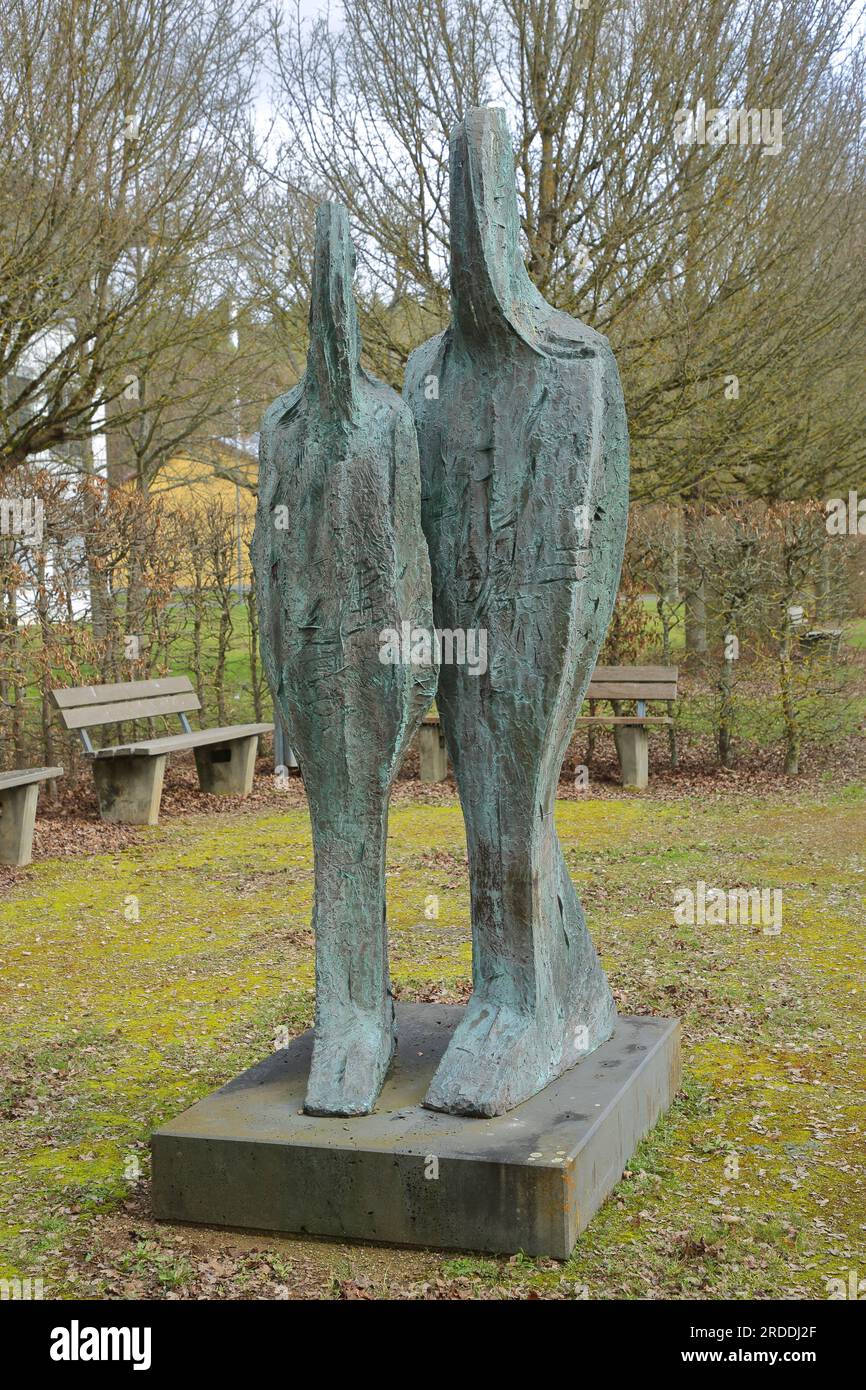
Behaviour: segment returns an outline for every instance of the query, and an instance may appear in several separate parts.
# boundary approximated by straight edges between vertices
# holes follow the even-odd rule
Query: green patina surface
[[[147,1217],[147,1139],[153,1128],[263,1055],[281,1027],[300,1032],[313,1018],[312,845],[307,812],[194,819],[143,832],[138,847],[121,855],[37,864],[0,898],[2,980],[0,1216],[0,1277],[43,1277],[48,1295],[188,1295],[201,1290],[201,1265],[213,1268],[205,1291],[232,1296],[268,1296],[263,1267],[293,1296],[331,1291],[361,1278],[373,1296],[432,1286],[495,1295],[516,1287],[554,1296],[625,1297],[826,1296],[826,1278],[866,1278],[864,990],[866,986],[866,798],[860,788],[818,799],[660,803],[655,801],[557,803],[558,833],[622,1011],[677,1014],[685,1024],[685,1084],[679,1101],[634,1157],[628,1174],[578,1244],[568,1266],[301,1241],[259,1235],[240,1248],[232,1232],[213,1233],[204,1262],[199,1232],[155,1226]],[[389,835],[387,888],[393,977],[405,997],[456,996],[470,973],[469,900],[462,818],[457,804],[395,806]],[[719,887],[774,886],[784,889],[782,935],[766,936],[761,925],[676,926],[672,913],[673,890],[700,880]]]
[[[403,390],[415,416],[421,464],[421,517],[430,552],[434,617],[441,630],[483,633],[489,663],[484,671],[443,660],[436,701],[460,792],[468,833],[474,939],[473,996],[430,1085],[425,1103],[439,1110],[472,1115],[504,1114],[612,1036],[615,1004],[584,924],[583,912],[557,842],[553,806],[562,762],[615,602],[627,526],[629,463],[625,408],[617,366],[606,338],[546,302],[530,280],[522,257],[513,150],[503,109],[473,108],[452,132],[450,147],[451,324],[410,356]]]
[[[410,410],[392,389],[364,372],[352,282],[356,262],[345,208],[324,202],[317,210],[307,370],[297,386],[270,406],[262,423],[257,521],[252,547],[263,660],[273,695],[301,768],[312,816],[315,846],[316,1040],[304,1108],[317,1115],[367,1114],[376,1101],[396,1043],[385,946],[384,859],[390,792],[403,756],[435,694],[438,663],[430,646],[423,661],[382,661],[383,634],[432,628],[429,558],[421,527],[418,449]]]

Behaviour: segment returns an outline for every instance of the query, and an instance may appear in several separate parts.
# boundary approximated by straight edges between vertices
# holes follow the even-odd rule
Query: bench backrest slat
[[[675,700],[677,696],[677,683],[664,684],[623,681],[625,682],[591,682],[587,690],[586,698],[590,699],[649,700]]]
[[[52,697],[68,730],[79,730],[110,724],[152,719],[162,716],[200,710],[200,702],[187,677],[171,677],[164,679],[140,682],[119,683],[53,691]]]
[[[595,667],[585,698],[611,700],[675,700],[677,695],[678,668],[657,666],[647,667]]]
[[[56,707],[61,710],[81,706],[92,706],[166,695],[189,693],[194,689],[188,677],[165,677],[144,681],[102,684],[52,690],[51,697]]]
[[[599,666],[594,669],[591,680],[596,681],[638,681],[646,683],[660,682],[665,683],[676,682],[678,674],[678,667],[674,666]]]
[[[113,704],[101,704],[97,706],[81,707],[60,712],[67,729],[72,730],[133,721],[147,720],[162,716],[197,710],[200,708],[198,698],[193,694],[182,694],[155,698],[120,702]]]

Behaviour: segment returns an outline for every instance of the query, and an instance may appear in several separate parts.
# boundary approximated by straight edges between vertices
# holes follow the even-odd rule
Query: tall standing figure
[[[503,112],[496,109],[473,109],[452,135],[450,154],[452,323],[410,357],[404,393],[416,416],[422,471],[422,521],[430,550],[435,621],[440,629],[487,629],[487,669],[484,675],[454,664],[442,668],[437,702],[461,797],[468,837],[473,931],[473,996],[431,1083],[425,1102],[430,1108],[468,1115],[501,1114],[539,1090],[612,1034],[616,1015],[610,988],[589,935],[554,827],[554,798],[565,750],[615,602],[627,524],[629,445],[618,369],[606,338],[548,304],[528,279],[521,255],[513,153]]]
[[[411,412],[391,388],[369,376],[360,366],[360,339],[352,287],[355,260],[345,208],[328,203],[318,207],[307,369],[299,385],[270,406],[262,425],[258,514],[252,548],[264,664],[302,773],[310,807],[315,858],[316,1020],[314,1049],[305,1108],[313,1114],[356,1115],[372,1110],[394,1050],[394,1010],[389,988],[385,902],[385,857],[389,795],[402,757],[435,693],[436,665],[384,663],[382,635],[406,622],[430,632],[432,624],[429,558],[420,523],[420,486],[417,444]]]

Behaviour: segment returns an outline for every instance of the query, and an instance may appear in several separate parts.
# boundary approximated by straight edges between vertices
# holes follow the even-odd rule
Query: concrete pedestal
[[[250,794],[253,785],[258,741],[258,734],[250,737],[231,740],[224,743],[203,745],[193,748],[200,788],[204,792],[220,795],[230,795],[245,796]]]
[[[446,744],[438,719],[425,719],[417,735],[419,754],[419,780],[426,783],[433,783],[445,780],[448,774],[448,757]]]
[[[32,862],[32,845],[40,783],[30,783],[0,791],[0,862],[22,868]]]
[[[160,1219],[407,1244],[568,1258],[576,1240],[619,1179],[636,1146],[670,1104],[680,1083],[679,1022],[653,1017],[620,1018],[614,1038],[538,1094],[504,1116],[487,1119],[462,1118],[425,1110],[420,1102],[463,1009],[437,1005],[403,1005],[397,1007],[398,1051],[374,1114],[356,1118],[320,1118],[301,1113],[313,1042],[309,1031],[161,1128],[152,1136],[154,1213]]]
[[[623,787],[644,790],[648,784],[648,732],[645,726],[633,725],[615,727],[615,742],[621,769]]]
[[[101,818],[107,822],[143,825],[158,825],[162,789],[167,760],[166,754],[156,756],[120,756],[113,758],[95,759],[92,764]]]

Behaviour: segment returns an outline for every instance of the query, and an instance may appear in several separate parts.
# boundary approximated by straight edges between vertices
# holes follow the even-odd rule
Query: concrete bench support
[[[39,782],[4,789],[0,788],[0,863],[21,867],[31,864],[33,835],[39,791]]]
[[[625,788],[645,789],[648,784],[648,731],[645,725],[621,725],[614,728],[615,743],[621,768],[622,782]]]
[[[442,782],[448,775],[448,759],[446,743],[438,721],[422,724],[418,734],[418,742],[420,766],[420,781],[426,783]]]
[[[167,756],[166,754],[151,756],[121,756],[93,759],[93,769],[101,818],[107,822],[143,825],[157,825]]]
[[[251,792],[253,784],[258,738],[257,734],[248,737],[194,748],[194,755],[201,790],[210,794],[245,796]]]

